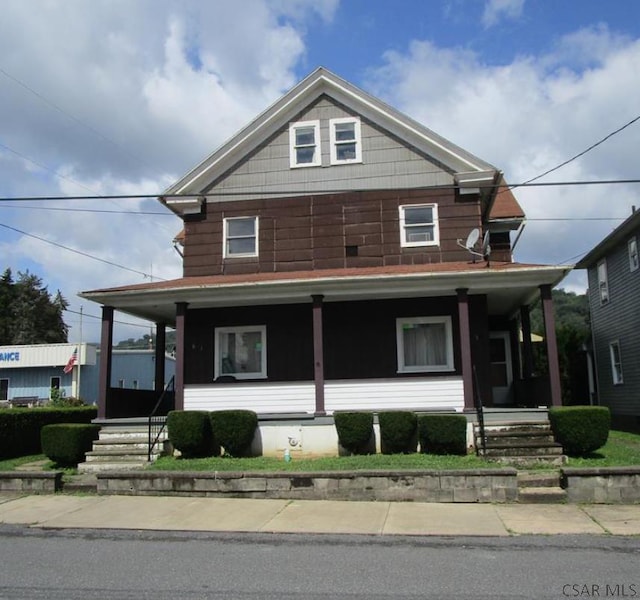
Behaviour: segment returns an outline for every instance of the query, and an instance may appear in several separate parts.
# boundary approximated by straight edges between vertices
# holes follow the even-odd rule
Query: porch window
[[[224,219],[224,258],[247,257],[258,257],[258,216],[252,216],[250,217],[236,217]]]
[[[606,304],[609,300],[608,284],[607,267],[606,262],[607,261],[603,260],[598,263],[597,268],[598,285],[600,297],[601,304]]]
[[[639,260],[637,242],[636,238],[635,236],[628,240],[628,247],[629,263],[630,271],[635,271],[639,268],[640,264]]]
[[[399,373],[442,371],[454,371],[452,332],[451,318],[447,316],[427,317],[401,318],[396,320],[398,368]]]
[[[331,164],[342,164],[362,162],[360,118],[347,117],[349,118],[330,119]]]
[[[609,347],[610,351],[610,355],[612,374],[613,385],[619,385],[623,383],[623,377],[621,359],[621,354],[619,342],[617,340],[610,343]]]
[[[321,166],[320,133],[320,122],[316,120],[291,123],[289,127],[290,163],[290,168],[316,166]]]
[[[215,363],[214,374],[216,379],[221,376],[231,376],[237,379],[255,379],[267,377],[266,353],[266,326],[224,327],[215,329]]]
[[[401,238],[401,247],[407,247],[434,246],[439,244],[439,234],[437,210],[437,204],[422,204],[420,205],[404,205],[399,207],[400,214],[399,214]]]

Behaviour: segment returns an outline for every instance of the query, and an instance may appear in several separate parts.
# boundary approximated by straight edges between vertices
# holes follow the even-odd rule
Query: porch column
[[[163,392],[165,379],[165,357],[166,335],[166,325],[163,323],[157,323],[156,328],[155,366],[154,391],[159,394]]]
[[[540,286],[541,297],[545,331],[551,398],[551,403],[554,407],[562,405],[561,394],[561,389],[558,354],[555,327],[555,321],[553,311],[553,304],[551,290],[551,286],[547,284]]]
[[[188,304],[181,302],[176,304],[176,345],[175,384],[175,410],[184,410],[184,373],[185,335],[185,325],[187,309]]]
[[[313,341],[314,363],[315,401],[315,415],[320,416],[325,415],[324,378],[323,334],[323,295],[312,295],[313,305]]]
[[[102,306],[102,322],[101,331],[100,354],[99,379],[98,390],[98,411],[97,415],[99,419],[105,419],[107,415],[107,404],[109,396],[109,390],[111,382],[112,360],[113,334],[114,311],[113,307],[107,306]]]
[[[520,306],[520,313],[521,325],[523,340],[523,371],[522,373],[523,379],[530,379],[533,375],[533,353],[531,337],[531,331],[529,307],[527,306]]]
[[[470,410],[474,408],[473,368],[472,363],[470,326],[469,311],[468,288],[456,289],[458,304],[460,339],[461,367],[463,380],[464,410]]]

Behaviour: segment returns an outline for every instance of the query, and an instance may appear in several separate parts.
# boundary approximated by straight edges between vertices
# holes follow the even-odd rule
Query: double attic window
[[[331,165],[358,163],[362,162],[361,126],[359,117],[334,118],[328,121],[328,140],[323,140],[324,131],[319,120],[314,120],[291,123],[289,127],[290,162],[290,168],[322,166],[322,156],[323,144],[329,143],[329,159]]]

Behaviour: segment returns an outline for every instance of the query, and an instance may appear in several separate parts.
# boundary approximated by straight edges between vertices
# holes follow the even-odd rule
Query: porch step
[[[533,421],[535,422],[495,423],[485,427],[485,443],[483,447],[478,424],[474,425],[475,442],[480,454],[488,460],[520,465],[529,464],[543,464],[548,463],[558,465],[566,462],[561,446],[555,442],[549,422]]]
[[[533,473],[527,472],[519,472],[517,477],[518,483],[518,501],[522,503],[561,503],[566,501],[567,495],[566,490],[561,488],[560,479],[560,473],[555,471]]]
[[[84,474],[112,470],[124,471],[143,468],[149,463],[148,456],[148,443],[149,433],[147,424],[138,422],[129,424],[120,422],[111,424],[103,421],[98,440],[94,441],[92,450],[86,454],[86,461],[78,466],[78,472]],[[159,443],[154,450],[151,457],[152,462],[163,453],[167,435],[166,429],[161,436]]]

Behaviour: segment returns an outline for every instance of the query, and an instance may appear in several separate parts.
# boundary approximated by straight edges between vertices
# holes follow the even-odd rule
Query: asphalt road
[[[343,536],[205,534],[94,530],[64,530],[50,531],[20,527],[0,526],[0,599],[56,600],[235,599],[293,600],[338,598],[351,600],[507,598],[517,599],[614,598],[640,598],[640,538],[596,536],[527,536],[504,538]]]

